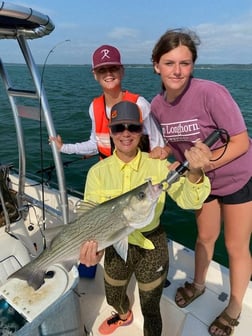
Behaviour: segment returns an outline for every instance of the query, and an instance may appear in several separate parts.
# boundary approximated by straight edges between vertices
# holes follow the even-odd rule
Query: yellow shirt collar
[[[138,171],[139,169],[141,159],[142,155],[142,153],[139,148],[137,154],[134,159],[127,163],[126,163],[123,161],[117,156],[116,149],[114,151],[114,156],[120,168],[120,170],[122,170],[127,166],[131,167],[133,170]]]

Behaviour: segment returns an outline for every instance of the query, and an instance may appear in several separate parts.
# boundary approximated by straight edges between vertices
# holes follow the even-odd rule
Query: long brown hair
[[[188,47],[192,54],[192,59],[195,64],[197,57],[197,47],[200,43],[200,40],[196,33],[192,31],[183,29],[177,29],[167,30],[159,39],[153,49],[151,59],[153,64],[158,63],[162,55],[176,48],[181,45]]]

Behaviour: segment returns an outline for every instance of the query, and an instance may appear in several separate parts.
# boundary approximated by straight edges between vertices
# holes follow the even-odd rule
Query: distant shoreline
[[[250,64],[197,64],[195,65],[195,69],[213,69],[215,70],[220,69],[224,69],[229,70],[227,69],[238,70],[252,70],[252,63]],[[91,69],[91,64],[47,64],[47,68],[49,66],[56,66],[63,67],[61,66],[70,67],[90,67]],[[152,64],[124,64],[125,68],[129,67],[133,68],[137,68],[139,67],[144,68],[144,67],[148,68],[152,68]],[[22,63],[5,63],[5,65],[10,66],[23,66],[26,64]],[[43,64],[39,64],[39,66],[43,66]]]

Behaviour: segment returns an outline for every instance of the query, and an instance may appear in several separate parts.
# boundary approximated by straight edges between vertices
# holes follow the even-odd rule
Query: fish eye
[[[45,273],[45,277],[46,279],[50,279],[54,277],[55,272],[50,270],[49,271]]]
[[[143,192],[139,192],[137,196],[138,201],[139,200],[143,200],[145,197],[145,192],[141,191]]]

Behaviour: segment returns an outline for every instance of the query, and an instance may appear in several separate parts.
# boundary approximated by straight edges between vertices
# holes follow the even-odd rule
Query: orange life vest
[[[93,106],[95,125],[95,130],[97,143],[97,147],[99,152],[100,158],[102,159],[111,155],[113,151],[112,139],[110,138],[108,125],[109,121],[106,114],[106,108],[105,106],[104,95],[101,95],[93,100]],[[128,91],[124,91],[124,94],[122,100],[130,101],[136,103],[139,96],[138,94],[135,94]]]

